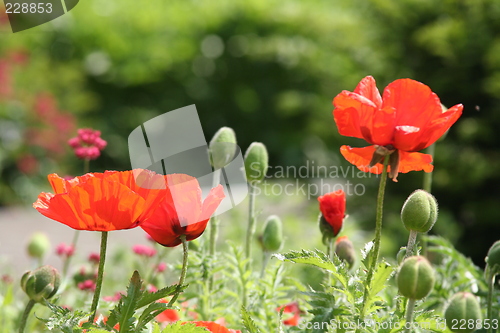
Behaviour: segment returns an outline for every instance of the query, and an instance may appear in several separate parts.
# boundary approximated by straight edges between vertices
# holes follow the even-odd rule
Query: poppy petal
[[[409,79],[400,79],[389,84],[385,89],[383,95],[383,107],[391,107],[397,110],[395,126],[411,126],[419,128],[424,128],[433,119],[442,113],[441,103],[437,95],[426,85],[417,81]],[[395,141],[395,147],[399,143]]]
[[[421,145],[415,148],[415,151],[421,150],[431,145],[439,139],[458,119],[462,115],[463,105],[457,104],[443,113],[441,116],[431,122],[430,124],[422,134],[422,138],[428,138],[422,141]]]
[[[373,118],[372,133],[372,139],[374,144],[385,146],[392,143],[393,141],[396,112],[394,108],[387,107],[376,111]]]
[[[353,92],[367,98],[373,102],[379,109],[382,104],[382,99],[379,90],[377,89],[375,79],[371,76],[367,76],[361,80]]]
[[[99,178],[91,177],[86,182],[73,187],[66,193],[54,195],[50,197],[42,193],[34,206],[40,213],[48,217],[78,230],[103,231],[108,231],[134,228],[137,224],[137,220],[144,207],[144,200],[125,186],[116,182],[110,182]]]
[[[343,91],[333,99],[333,103],[335,107],[333,114],[340,134],[346,136],[350,136],[364,139],[371,143],[371,136],[370,131],[373,120],[373,115],[376,109],[376,105],[372,101],[365,97],[355,93],[347,91]]]
[[[370,146],[362,148],[353,148],[349,146],[344,145],[340,147],[340,151],[344,158],[351,163],[357,166],[361,171],[375,173],[373,174],[378,174],[382,173],[382,164],[379,163],[372,167],[369,167],[370,162],[375,151],[375,146]]]
[[[399,151],[400,156],[399,167],[399,173],[406,173],[410,171],[420,171],[422,170],[426,172],[431,172],[434,168],[432,164],[432,157],[431,155],[415,152],[409,152]]]

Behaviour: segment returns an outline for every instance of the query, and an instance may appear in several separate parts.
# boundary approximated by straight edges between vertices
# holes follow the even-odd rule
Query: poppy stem
[[[173,307],[172,306],[178,298],[182,289],[186,277],[188,262],[188,244],[186,240],[186,236],[181,234],[180,238],[182,242],[183,248],[183,263],[180,277],[176,292],[172,298],[167,305],[167,308]]]
[[[19,328],[19,333],[23,333],[27,322],[27,319],[30,313],[36,302],[34,300],[30,299],[26,306],[26,307],[22,316]]]
[[[433,171],[429,172],[424,172],[423,186],[423,190],[424,190],[429,193],[431,193],[432,188],[433,176]],[[436,142],[426,149],[426,153],[431,156],[434,161],[434,159]],[[422,250],[422,254],[423,256],[427,256],[427,240],[428,239],[425,238],[421,239]]]
[[[492,302],[494,286],[495,276],[494,274],[490,274],[492,275],[487,277],[488,281],[487,280],[488,284],[487,305],[487,315],[486,319],[489,319],[491,323],[493,321],[492,310]],[[488,329],[488,333],[492,332],[492,324]]]
[[[410,232],[408,241],[406,249],[406,253],[404,259],[405,259],[413,255],[414,251],[414,249],[418,232],[414,230],[411,230]]]
[[[246,237],[245,252],[246,259],[247,257],[250,261],[253,236],[255,231],[255,189],[256,183],[250,183],[249,194],[249,202],[248,225]]]
[[[361,312],[361,319],[364,319],[366,302],[371,288],[371,284],[373,277],[374,271],[378,261],[380,249],[383,215],[383,204],[387,179],[387,167],[389,160],[389,155],[384,158],[383,165],[383,169],[380,180],[378,193],[377,197],[376,220],[376,225],[374,245],[372,256],[369,269],[366,277],[365,288],[363,299],[363,304]]]
[[[406,311],[406,322],[405,326],[407,327],[406,333],[411,333],[412,329],[413,321],[413,317],[415,305],[415,299],[411,299],[411,297],[408,301]]]
[[[91,323],[93,323],[96,315],[98,303],[99,303],[100,294],[102,286],[103,278],[104,266],[106,254],[107,243],[108,235],[108,231],[104,231],[101,233],[100,256],[98,270],[98,274],[96,282],[96,286],[91,307],[89,321]]]

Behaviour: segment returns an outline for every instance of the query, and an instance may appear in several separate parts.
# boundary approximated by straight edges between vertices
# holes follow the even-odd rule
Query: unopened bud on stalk
[[[356,259],[356,256],[354,247],[352,243],[348,238],[347,236],[340,236],[336,241],[336,246],[335,251],[338,257],[342,260],[346,261],[348,265],[349,268],[353,268],[352,267]]]
[[[282,246],[283,242],[283,238],[282,223],[279,217],[275,215],[271,215],[266,220],[262,237],[262,246],[264,251],[271,252],[276,252],[280,250]]]
[[[209,144],[210,161],[214,169],[220,169],[224,167],[230,163],[234,159],[237,149],[236,141],[236,137],[235,133],[233,129],[228,127],[221,127],[215,134]]]
[[[403,223],[407,230],[425,233],[431,229],[437,220],[438,210],[437,202],[434,196],[423,190],[415,190],[408,198],[404,204],[401,213],[401,218]]]
[[[448,328],[453,332],[472,332],[479,328],[476,322],[482,320],[481,309],[477,299],[472,293],[466,292],[459,292],[452,297],[448,306],[445,311],[445,317]],[[465,323],[465,325],[460,325],[460,323]],[[468,325],[468,323],[473,323],[473,325]]]
[[[267,172],[268,166],[268,153],[265,145],[259,142],[253,142],[246,151],[244,159],[245,169],[247,181],[250,183],[259,182],[263,180]]]
[[[490,248],[486,257],[485,260],[487,264],[487,272],[492,275],[488,278],[491,278],[496,275],[500,273],[500,240],[494,243]]]
[[[49,299],[57,293],[60,283],[60,276],[57,270],[51,266],[45,265],[35,270],[26,272],[21,279],[21,286],[22,288],[30,298],[36,302],[41,302],[45,299]]]
[[[399,291],[405,297],[416,300],[422,299],[428,295],[433,288],[435,280],[434,271],[431,265],[425,257],[421,256],[412,256],[403,261],[397,276],[397,283]]]
[[[29,242],[27,247],[27,251],[30,257],[38,259],[42,259],[47,252],[49,251],[50,247],[50,242],[46,234],[39,232],[33,234]]]

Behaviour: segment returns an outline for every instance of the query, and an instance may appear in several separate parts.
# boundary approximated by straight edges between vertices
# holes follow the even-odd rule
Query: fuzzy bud
[[[353,268],[352,267],[356,259],[356,256],[354,247],[352,243],[347,237],[348,236],[340,236],[336,241],[336,246],[335,251],[338,257],[342,260],[346,261],[348,265],[349,268]]]
[[[466,292],[459,292],[452,297],[448,306],[445,311],[445,319],[449,329],[453,332],[472,332],[477,329],[476,322],[482,320],[481,309],[478,300],[472,293]],[[459,324],[465,321],[465,325],[461,325]],[[469,325],[470,322],[473,325]]]
[[[253,142],[246,151],[244,159],[245,169],[246,174],[247,182],[251,183],[255,182],[259,182],[263,180],[267,172],[268,166],[268,153],[265,145],[259,142]]]
[[[43,233],[38,232],[33,234],[29,242],[27,247],[27,251],[30,257],[40,259],[42,259],[46,253],[47,253],[50,248],[50,242],[47,236]]]
[[[399,291],[402,295],[411,299],[418,300],[422,299],[427,296],[434,287],[435,277],[433,268],[426,258],[422,256],[412,256],[403,261],[403,263],[400,268],[397,277],[397,283]]]
[[[274,252],[279,251],[283,244],[283,238],[282,223],[279,217],[275,215],[271,215],[266,220],[262,237],[262,244],[264,251],[270,252]]]
[[[434,196],[423,190],[415,190],[408,198],[404,204],[401,213],[401,219],[407,230],[411,231],[412,230],[423,233],[428,232],[433,226],[437,220],[438,210],[437,202]]]
[[[33,271],[29,271],[24,274],[21,279],[21,287],[31,299],[37,302],[41,302],[45,299],[48,299],[55,295],[60,285],[60,276],[57,270],[51,266],[45,265]]]
[[[235,132],[232,128],[226,127],[221,127],[216,133],[210,142],[209,147],[210,161],[214,169],[220,169],[224,167],[230,163],[234,158],[237,151],[236,138]]]
[[[487,264],[487,271],[491,274],[490,278],[491,278],[499,273],[500,273],[500,241],[496,241],[490,248],[486,257],[485,260]]]

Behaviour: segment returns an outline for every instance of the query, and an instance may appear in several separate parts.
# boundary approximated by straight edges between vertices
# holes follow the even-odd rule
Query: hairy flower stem
[[[416,299],[408,299],[407,307],[406,312],[406,324],[407,330],[406,328],[406,333],[411,333],[412,329],[413,321],[413,317]]]
[[[254,232],[255,234],[255,189],[256,183],[250,183],[249,196],[249,202],[248,225],[246,237],[245,252],[246,259],[249,259],[249,263],[250,263],[252,243]]]
[[[368,297],[375,268],[377,265],[379,255],[381,238],[382,229],[383,211],[383,205],[385,190],[387,179],[387,167],[389,160],[389,155],[384,158],[383,165],[383,170],[381,176],[379,185],[379,189],[377,197],[376,220],[376,225],[374,245],[373,251],[371,255],[372,257],[366,279],[365,285],[365,289],[363,299],[363,304],[360,316],[362,321],[364,319],[366,302]]]
[[[178,298],[182,289],[186,276],[188,264],[188,244],[186,240],[186,236],[181,234],[180,238],[182,242],[183,248],[183,262],[182,267],[181,274],[177,288],[176,292],[168,304],[167,307],[171,307],[175,302]]]
[[[34,300],[30,299],[26,306],[23,314],[21,320],[19,328],[19,333],[23,333],[27,322],[27,319],[32,309],[36,302]]]
[[[423,186],[423,190],[424,190],[429,193],[431,193],[432,188],[433,176],[433,171],[429,172],[424,172]],[[430,146],[426,149],[426,154],[431,155],[432,159],[434,159],[436,142]],[[421,240],[422,250],[422,255],[426,256],[427,254],[427,240],[424,236]]]
[[[411,230],[409,236],[408,243],[406,249],[406,254],[404,258],[405,259],[413,255],[414,251],[414,249],[418,232],[414,230]]]
[[[271,256],[271,255],[272,254],[267,251],[263,251],[263,255],[262,266],[260,277],[261,279],[264,278],[265,274],[265,271],[268,263]]]
[[[495,275],[491,274],[491,276],[488,276],[488,285],[487,304],[487,316],[486,318],[490,320],[491,323],[493,321],[492,310],[492,305],[493,291],[494,287]],[[492,333],[492,324],[488,329],[488,333]]]
[[[96,287],[94,293],[93,299],[90,312],[89,323],[93,323],[96,315],[97,307],[99,302],[100,294],[102,287],[104,268],[106,253],[108,234],[107,230],[101,233],[100,257],[98,268],[98,273],[96,283]]]
[[[209,253],[212,257],[215,256],[216,252],[216,247],[218,228],[218,220],[216,217],[212,217],[210,221],[210,227],[209,248]],[[220,179],[221,169],[218,169],[214,171],[213,176],[213,181],[212,188],[214,188],[220,184]]]

